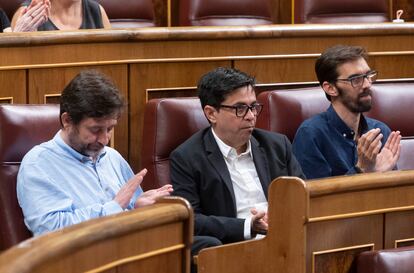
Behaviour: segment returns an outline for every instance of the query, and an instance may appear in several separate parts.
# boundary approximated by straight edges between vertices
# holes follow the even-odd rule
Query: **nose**
[[[250,107],[247,111],[245,117],[244,115],[244,119],[249,120],[251,120],[255,118],[256,117],[251,108]]]
[[[101,131],[98,136],[97,141],[98,142],[104,146],[106,146],[109,142],[111,138],[112,134],[112,131],[108,132],[104,131]]]
[[[369,77],[364,77],[363,80],[363,89],[368,88],[372,86],[372,82],[367,78]]]

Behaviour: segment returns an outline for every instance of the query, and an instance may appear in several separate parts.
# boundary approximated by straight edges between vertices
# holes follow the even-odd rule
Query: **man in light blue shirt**
[[[158,189],[145,192],[141,191],[140,184],[147,171],[144,169],[135,175],[128,164],[116,150],[106,146],[109,142],[112,132],[121,114],[125,104],[123,99],[115,85],[101,73],[94,71],[85,71],[76,76],[62,92],[60,107],[60,120],[63,127],[52,140],[36,146],[26,154],[22,162],[17,179],[17,192],[19,203],[22,208],[26,225],[35,236],[88,220],[152,204],[159,198],[169,195],[172,190],[172,185],[167,185]]]

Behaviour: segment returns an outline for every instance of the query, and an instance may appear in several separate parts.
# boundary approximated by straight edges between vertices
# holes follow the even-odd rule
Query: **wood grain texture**
[[[282,177],[274,180],[269,189],[269,231],[264,239],[242,242],[203,250],[197,259],[202,273],[235,272],[265,272],[299,272],[303,273],[344,272],[353,272],[352,263],[354,257],[365,248],[381,249],[392,247],[396,240],[414,238],[414,171],[393,171],[395,172],[367,174],[351,176],[341,176],[305,182],[298,178]]]
[[[100,272],[135,272],[145,267],[145,272],[189,272],[189,254],[191,242],[188,238],[192,236],[192,211],[187,202],[182,199],[174,198],[174,200],[132,211],[89,221],[25,241],[1,254],[0,259],[0,272],[14,273],[35,272],[85,272],[106,266],[107,270]],[[146,258],[145,253],[155,253]]]
[[[4,103],[12,101],[14,103],[27,103],[26,98],[26,70],[12,70],[10,71],[0,71],[0,103]]]

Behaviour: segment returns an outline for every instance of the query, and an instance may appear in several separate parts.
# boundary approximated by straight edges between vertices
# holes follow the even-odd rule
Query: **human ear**
[[[216,123],[217,116],[216,118],[217,110],[213,106],[207,105],[206,105],[203,110],[206,117],[212,125]]]
[[[72,120],[67,112],[65,112],[61,114],[61,121],[64,129],[65,129],[72,125]]]
[[[322,89],[323,89],[325,93],[331,97],[337,97],[339,93],[335,85],[326,81],[322,83]]]

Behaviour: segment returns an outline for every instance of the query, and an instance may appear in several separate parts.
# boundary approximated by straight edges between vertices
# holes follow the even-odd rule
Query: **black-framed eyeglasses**
[[[364,74],[353,76],[346,79],[336,79],[336,81],[343,81],[350,82],[352,86],[352,87],[357,88],[363,87],[364,81],[366,78],[370,84],[376,81],[377,80],[378,72],[374,70],[372,71],[370,71]]]
[[[261,112],[263,108],[263,104],[257,103],[255,103],[251,105],[250,106],[245,104],[229,105],[225,105],[221,104],[220,107],[232,109],[234,109],[237,117],[241,117],[244,118],[247,114],[249,110],[256,116],[258,116]]]

